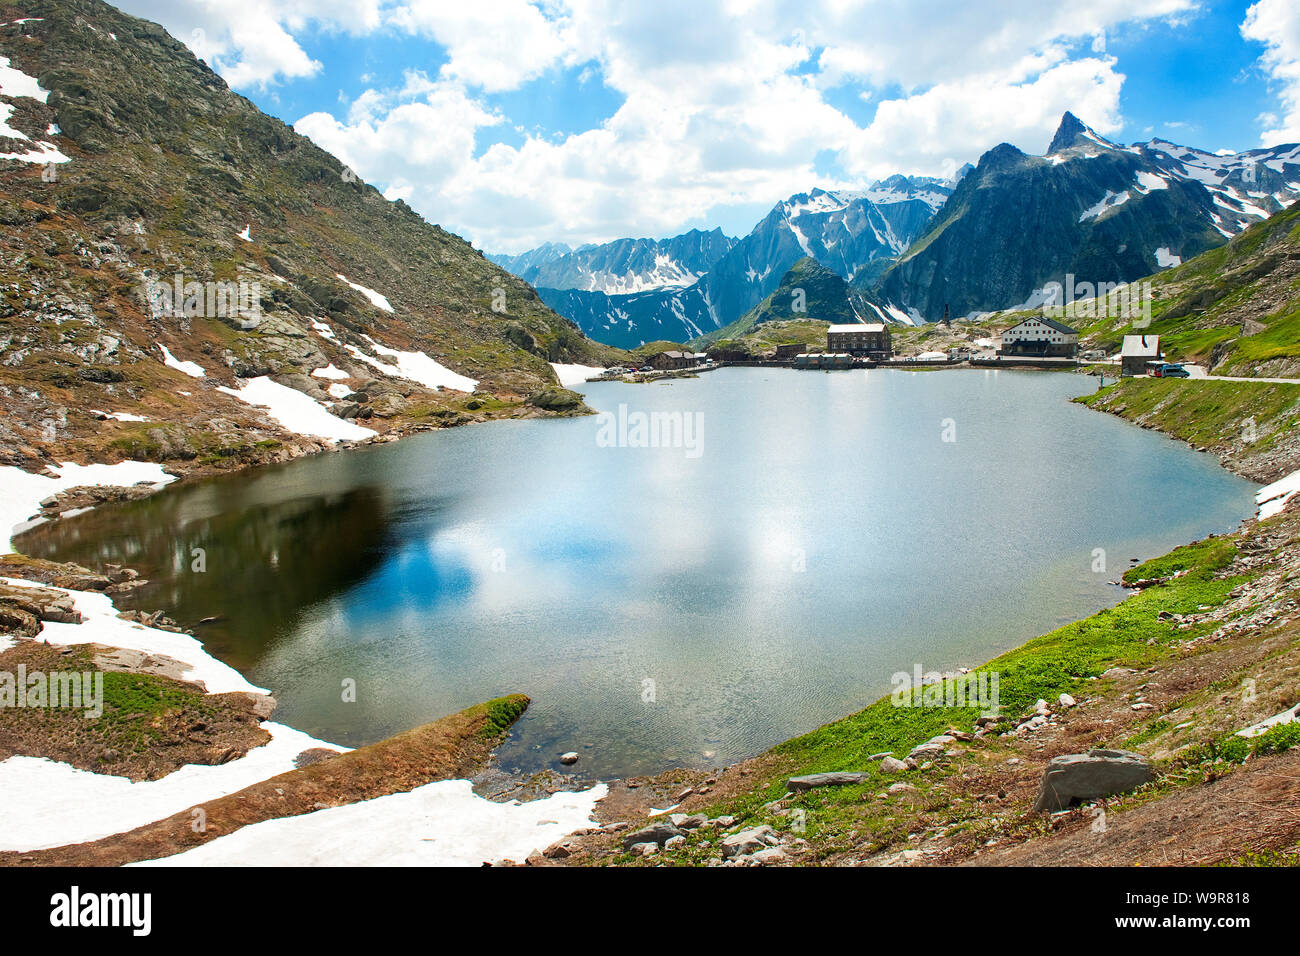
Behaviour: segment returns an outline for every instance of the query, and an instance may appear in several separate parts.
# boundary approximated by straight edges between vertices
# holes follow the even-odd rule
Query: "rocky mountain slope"
[[[1108,142],[1067,112],[1045,156],[1029,156],[1007,143],[991,149],[962,181],[927,230],[881,278],[875,289],[880,299],[918,318],[939,319],[948,307],[954,316],[1009,308],[1019,303],[1033,304],[1046,284],[1073,273],[1080,281],[1116,283],[1133,280],[1174,265],[1218,245],[1300,197],[1300,146],[1290,145],[1221,157],[1160,141],[1125,147]]]
[[[708,334],[733,323],[775,290],[785,273],[801,258],[810,257],[845,279],[877,275],[921,233],[953,189],[950,181],[929,178],[894,176],[860,192],[832,192],[816,189],[778,203],[749,234],[734,244],[699,280],[685,289],[664,289],[627,295],[611,295],[604,292],[549,288],[539,278],[538,293],[557,312],[572,319],[587,335],[602,342],[629,348],[654,340],[685,341]]]
[[[343,440],[489,417],[580,409],[576,396],[560,392],[548,361],[598,365],[615,356],[544,306],[530,286],[490,262],[461,239],[426,221],[401,202],[389,202],[333,157],[238,95],[162,28],[94,0],[25,0],[0,8],[0,201],[0,394],[8,412],[0,424],[0,449],[6,461],[33,466],[53,456],[151,458],[195,467],[291,456]]]

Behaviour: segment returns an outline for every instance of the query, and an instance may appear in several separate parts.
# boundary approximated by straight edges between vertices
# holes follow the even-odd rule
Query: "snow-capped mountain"
[[[866,271],[874,276],[911,244],[951,193],[956,180],[894,176],[860,192],[813,190],[779,202],[749,234],[732,245],[696,282],[684,288],[669,288],[626,294],[611,294],[604,289],[557,288],[535,281],[541,299],[599,341],[630,348],[654,340],[686,341],[723,327],[739,318],[770,294],[795,262],[808,255],[847,280]]]
[[[946,307],[955,317],[1033,303],[1047,282],[1062,280],[1067,273],[1089,282],[1123,282],[1141,278],[1210,249],[1300,198],[1300,147],[1289,145],[1221,156],[1160,141],[1123,146],[1112,143],[1067,112],[1045,156],[1030,156],[1005,142],[985,154],[910,249],[879,278],[872,297],[888,311],[909,314],[914,320],[942,318]]]
[[[570,289],[611,294],[630,294],[665,288],[683,288],[694,283],[712,267],[737,241],[716,228],[711,231],[694,230],[669,239],[621,239],[601,244],[590,244],[556,255],[545,246],[516,257],[493,255],[491,259],[537,287],[565,290]]]
[[[555,261],[572,252],[572,248],[564,243],[548,242],[524,253],[516,255],[502,254],[487,254],[487,258],[495,264],[528,282],[527,274],[535,274],[538,269],[547,264]]]

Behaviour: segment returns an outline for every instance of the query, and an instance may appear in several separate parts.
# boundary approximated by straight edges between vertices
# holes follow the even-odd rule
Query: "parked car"
[[[1177,364],[1167,364],[1156,367],[1153,373],[1153,377],[1171,378],[1190,378],[1190,372],[1182,366]]]

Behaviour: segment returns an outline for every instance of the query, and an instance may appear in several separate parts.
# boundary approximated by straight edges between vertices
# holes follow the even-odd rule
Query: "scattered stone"
[[[1058,699],[1060,705],[1068,708],[1076,706],[1076,701],[1069,693],[1062,693]]]
[[[891,756],[887,756],[881,761],[880,768],[882,772],[890,773],[899,772],[908,769],[906,763]]]
[[[789,859],[786,853],[781,847],[777,846],[757,851],[749,857],[754,865],[766,865],[786,863]]]
[[[579,760],[579,754],[571,751],[560,755],[559,761],[565,765],[571,765],[575,763]]]
[[[659,844],[651,842],[633,843],[629,848],[634,855],[645,857],[651,856],[657,854],[659,850]]]
[[[1059,755],[1050,761],[1045,771],[1039,798],[1034,807],[1035,811],[1054,811],[1067,809],[1073,801],[1091,800],[1129,791],[1150,781],[1153,776],[1150,764],[1139,754],[1118,750],[1093,749],[1084,754]]]
[[[674,850],[685,845],[687,841],[685,836],[680,835],[672,837],[665,841],[664,846],[665,850]]]

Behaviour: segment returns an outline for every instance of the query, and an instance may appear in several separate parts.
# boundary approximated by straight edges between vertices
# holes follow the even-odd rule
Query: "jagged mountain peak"
[[[1051,156],[1079,146],[1098,145],[1106,147],[1115,146],[1084,123],[1071,112],[1067,111],[1063,116],[1056,132],[1045,154]]]

